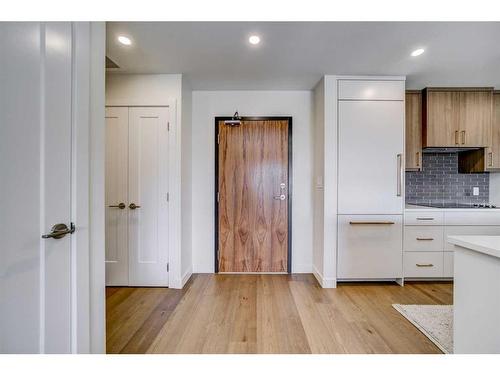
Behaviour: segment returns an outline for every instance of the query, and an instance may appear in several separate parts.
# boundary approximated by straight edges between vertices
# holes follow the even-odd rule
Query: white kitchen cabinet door
[[[402,215],[338,215],[338,279],[394,279],[402,277],[402,223],[403,219]]]
[[[427,252],[432,251],[439,252],[443,252],[443,234],[444,230],[442,226],[429,226],[413,225],[404,227],[404,251],[407,252],[411,251],[416,252]]]
[[[443,277],[443,252],[404,252],[404,278],[439,278]]]
[[[128,107],[107,107],[106,112],[106,143],[105,148],[106,152],[105,181],[106,186],[105,203],[105,215],[106,229],[105,233],[106,243],[105,248],[106,276],[106,286],[129,286],[128,273],[128,162],[128,126]]]
[[[168,108],[129,108],[129,201],[127,207],[128,212],[129,284],[136,286],[168,286],[168,163],[168,127],[169,115]]]
[[[70,23],[2,22],[0,26],[0,192],[2,212],[0,220],[0,353],[69,353],[78,351],[79,331],[78,326],[85,324],[83,307],[77,306],[79,291],[86,290],[75,273],[79,266],[76,253],[79,249],[75,240],[77,233],[45,238],[41,235],[53,235],[54,225],[59,224],[71,228],[72,208],[77,196],[72,194],[72,142],[76,140],[76,128],[86,124],[75,124],[72,110],[75,98],[72,93],[72,79],[82,78],[73,69],[76,58],[72,53],[76,48],[74,25]],[[76,223],[76,231],[85,230]]]
[[[405,94],[405,81],[399,80],[339,80],[339,100],[404,100]]]
[[[449,278],[453,278],[454,276],[454,252],[453,252],[445,251],[447,252],[443,252],[443,277]]]
[[[404,175],[403,171],[404,101],[338,101],[339,143],[338,184],[338,214],[403,214]]]

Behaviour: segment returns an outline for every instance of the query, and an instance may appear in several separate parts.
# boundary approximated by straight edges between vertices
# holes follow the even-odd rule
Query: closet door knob
[[[141,207],[140,205],[136,205],[135,203],[131,203],[129,206],[130,209],[134,210]]]
[[[123,209],[127,206],[122,202],[117,205],[113,205],[107,206],[111,208],[116,208]]]

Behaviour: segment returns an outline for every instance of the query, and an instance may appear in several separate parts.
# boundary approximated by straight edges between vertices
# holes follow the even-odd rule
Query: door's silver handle
[[[397,154],[397,196],[401,196],[402,192],[402,178],[403,180],[402,171],[402,154]]]
[[[280,200],[282,201],[286,199],[286,196],[283,194],[276,196],[273,197],[274,200]]]
[[[140,205],[136,205],[135,203],[131,203],[129,206],[130,209],[134,210],[141,207]]]
[[[122,202],[117,205],[110,205],[107,207],[114,208],[125,209],[126,205]]]
[[[53,226],[50,233],[42,235],[42,238],[45,239],[51,238],[58,239],[62,238],[67,234],[71,234],[75,231],[75,227],[74,223],[71,223],[69,229],[64,223],[60,223]]]

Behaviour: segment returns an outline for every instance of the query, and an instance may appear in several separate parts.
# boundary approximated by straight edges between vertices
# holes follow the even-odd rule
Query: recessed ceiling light
[[[256,35],[253,35],[249,37],[249,43],[253,45],[256,45],[260,43],[260,37]]]
[[[415,57],[420,55],[424,53],[425,51],[424,49],[420,48],[415,50],[411,53],[411,56]]]
[[[118,36],[118,40],[121,44],[126,45],[127,45],[127,46],[132,44],[132,43],[131,39],[125,36]]]

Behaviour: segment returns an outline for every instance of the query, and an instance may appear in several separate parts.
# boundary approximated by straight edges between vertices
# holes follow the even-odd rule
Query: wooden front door
[[[281,119],[243,120],[240,126],[225,125],[224,120],[218,120],[216,124],[218,132],[218,174],[217,183],[218,199],[217,206],[217,258],[219,272],[289,272],[289,218],[289,196],[290,192],[289,179],[289,118]]]

